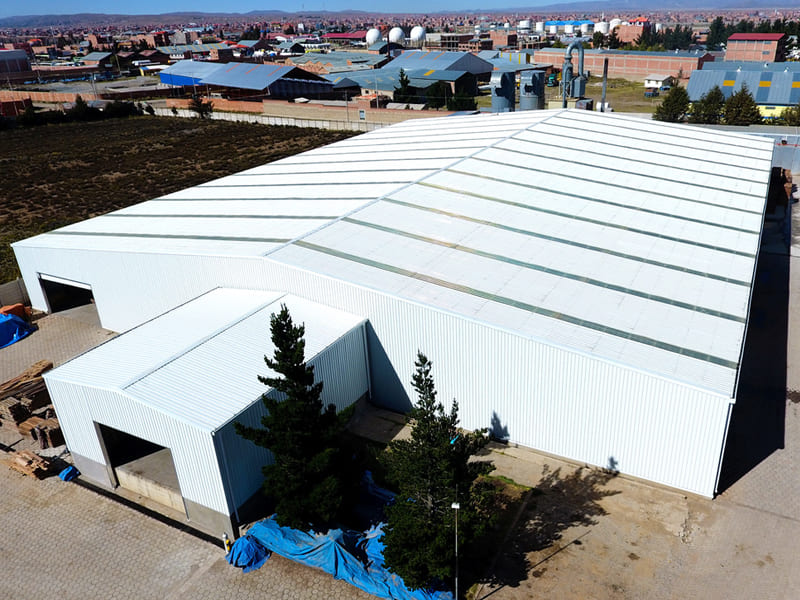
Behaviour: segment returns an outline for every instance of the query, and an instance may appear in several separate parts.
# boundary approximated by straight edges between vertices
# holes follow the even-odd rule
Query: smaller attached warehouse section
[[[45,378],[76,466],[84,477],[106,488],[123,487],[182,513],[193,527],[220,537],[224,532],[234,539],[241,506],[262,488],[261,467],[271,460],[270,452],[236,435],[234,421],[258,428],[265,409],[260,397],[271,391],[258,381],[257,375],[273,376],[262,359],[275,351],[270,339],[270,318],[285,303],[295,323],[305,323],[306,361],[314,366],[316,378],[324,382],[323,403],[334,403],[339,411],[369,393],[364,318],[279,292],[215,289],[131,330],[47,373]]]

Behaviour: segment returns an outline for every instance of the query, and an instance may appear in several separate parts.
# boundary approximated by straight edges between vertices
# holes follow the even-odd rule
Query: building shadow
[[[620,492],[604,488],[617,474],[616,470],[608,469],[580,468],[565,475],[560,468],[552,470],[545,464],[542,477],[536,486],[528,492],[519,510],[519,514],[499,552],[481,583],[492,590],[482,588],[476,598],[487,598],[504,587],[517,587],[530,576],[539,577],[546,571],[548,560],[571,545],[580,545],[583,534],[572,539],[565,539],[565,531],[576,526],[588,527],[597,524],[597,518],[608,513],[599,503],[604,498]],[[546,551],[533,562],[530,555],[540,551]],[[611,457],[609,464],[617,464]]]
[[[766,250],[763,241],[757,267],[744,354],[741,366],[737,398],[732,413],[720,475],[717,492],[722,493],[776,450],[784,447],[785,417],[787,393],[786,382],[790,258],[785,252]],[[765,226],[765,238],[770,235],[768,222]]]
[[[371,401],[379,407],[404,414],[409,412],[413,406],[380,340],[371,323],[368,321],[365,326],[372,393]]]

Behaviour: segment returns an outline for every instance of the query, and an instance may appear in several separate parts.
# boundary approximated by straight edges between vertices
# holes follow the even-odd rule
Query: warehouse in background
[[[407,121],[21,241],[13,246],[34,307],[49,306],[41,275],[90,287],[102,324],[131,342],[130,356],[148,356],[143,364],[116,361],[111,342],[50,373],[48,379],[59,413],[72,451],[81,442],[91,477],[113,483],[97,426],[116,429],[170,449],[188,514],[199,504],[219,514],[235,510],[243,491],[229,499],[221,454],[231,447],[211,439],[236,409],[198,428],[191,420],[216,406],[217,395],[194,394],[181,401],[184,418],[164,415],[156,408],[215,361],[228,378],[254,382],[267,347],[267,320],[246,329],[258,330],[257,342],[241,348],[254,362],[229,361],[226,339],[237,325],[201,343],[212,331],[196,330],[193,306],[217,288],[236,288],[248,303],[274,290],[304,304],[307,336],[321,335],[332,366],[316,372],[331,387],[330,378],[352,370],[340,403],[351,402],[368,390],[372,403],[398,411],[409,410],[414,356],[421,349],[434,362],[438,390],[459,400],[462,423],[469,430],[492,425],[494,434],[510,442],[709,497],[715,493],[731,412],[735,404],[773,154],[773,142],[749,136],[585,111],[545,110]],[[147,331],[155,322],[174,329],[177,358],[159,369],[147,352]],[[185,465],[167,428],[184,431],[198,454]],[[226,393],[243,408],[254,400],[256,391],[242,386]],[[361,326],[367,349],[338,350]],[[256,302],[263,318],[277,295]],[[252,309],[224,310],[231,323]]]

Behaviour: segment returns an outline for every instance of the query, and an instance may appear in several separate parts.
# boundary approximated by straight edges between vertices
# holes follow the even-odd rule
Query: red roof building
[[[730,61],[782,62],[786,57],[785,43],[786,35],[781,33],[734,33],[728,39],[725,60]]]

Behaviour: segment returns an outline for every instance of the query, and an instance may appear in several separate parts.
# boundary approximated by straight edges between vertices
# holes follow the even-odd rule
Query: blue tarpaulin
[[[387,570],[383,562],[382,524],[373,527],[365,533],[339,530],[331,530],[325,534],[308,533],[286,527],[280,527],[274,519],[267,519],[256,524],[248,530],[247,535],[256,539],[263,547],[289,559],[306,565],[316,567],[373,595],[390,600],[406,599],[413,600],[454,600],[450,592],[432,592],[424,590],[409,591],[401,579]]]
[[[63,469],[59,474],[59,478],[66,482],[71,481],[80,475],[80,473],[76,467],[71,465]]]
[[[229,553],[226,555],[226,559],[229,564],[243,569],[244,574],[256,570],[262,566],[269,557],[270,552],[250,535],[245,535],[234,542]]]
[[[10,315],[0,314],[0,349],[8,346],[22,339],[34,331],[35,327],[27,323],[22,319],[14,315]]]

